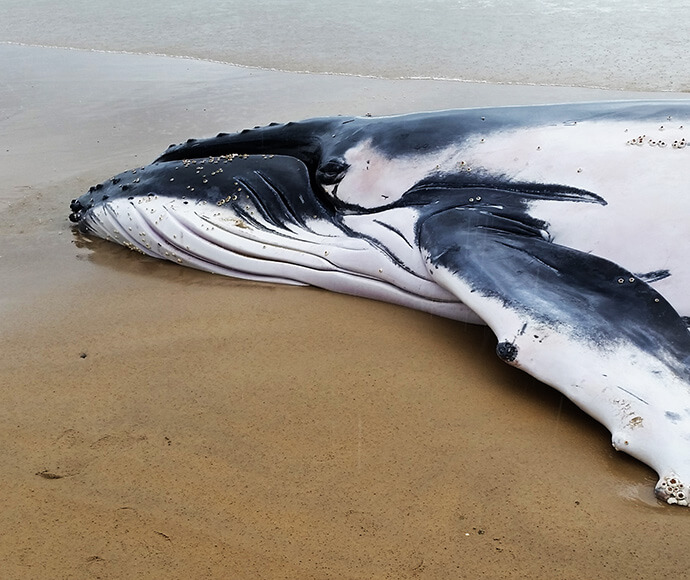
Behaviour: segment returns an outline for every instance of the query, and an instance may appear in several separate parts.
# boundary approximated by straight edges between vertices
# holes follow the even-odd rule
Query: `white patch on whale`
[[[453,156],[456,150],[453,146],[444,152],[388,156],[372,145],[370,138],[345,151],[344,158],[349,167],[344,177],[336,188],[328,188],[327,191],[344,202],[366,208],[375,208],[387,205],[399,200],[403,194],[421,180],[437,171],[440,165]]]

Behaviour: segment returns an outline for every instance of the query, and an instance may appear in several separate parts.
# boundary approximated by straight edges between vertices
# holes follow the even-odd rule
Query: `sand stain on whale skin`
[[[690,237],[690,167],[685,126],[690,127],[690,101],[655,101],[470,109],[379,118],[337,117],[274,125],[173,145],[149,166],[122,173],[72,201],[70,218],[82,229],[149,255],[213,272],[253,280],[312,285],[344,293],[383,300],[461,320],[487,323],[498,337],[498,357],[560,390],[610,430],[614,446],[652,466],[660,474],[656,495],[669,502],[687,506],[690,477],[690,337],[685,318],[690,315],[690,268],[685,257]]]

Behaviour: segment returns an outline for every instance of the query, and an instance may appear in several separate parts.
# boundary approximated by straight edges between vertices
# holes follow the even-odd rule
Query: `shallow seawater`
[[[179,1],[73,0],[62,3],[59,11],[47,0],[1,0],[0,41],[143,53],[155,53],[211,59],[246,66],[295,71],[323,72],[392,78],[444,78],[485,82],[598,87],[638,90],[690,91],[690,53],[685,49],[690,14],[682,0],[633,1],[615,0],[375,0],[259,0],[252,2],[230,0],[222,3],[200,0],[193,3]]]
[[[618,490],[618,496],[629,502],[635,506],[642,507],[642,506],[659,511],[668,508],[665,504],[658,500],[654,494],[654,486],[656,482],[650,477],[646,481],[635,483],[623,484]]]

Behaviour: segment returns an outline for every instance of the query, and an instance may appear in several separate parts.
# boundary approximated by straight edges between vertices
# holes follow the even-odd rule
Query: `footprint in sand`
[[[104,435],[94,440],[89,440],[79,431],[72,429],[67,429],[47,448],[40,467],[35,474],[45,479],[54,480],[73,477],[82,473],[95,461],[101,458],[121,453],[146,443],[147,439],[145,435],[124,432]]]

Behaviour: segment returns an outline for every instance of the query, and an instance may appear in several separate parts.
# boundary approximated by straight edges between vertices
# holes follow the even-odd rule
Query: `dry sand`
[[[384,114],[434,108],[645,96],[586,90],[381,80],[274,73],[178,59],[82,52],[0,45],[0,308],[0,518],[1,578],[617,578],[683,577],[689,566],[690,511],[657,503],[653,496],[654,472],[610,447],[608,432],[554,391],[500,363],[493,354],[494,340],[487,330],[396,307],[316,290],[235,281],[155,261],[110,244],[73,235],[66,218],[69,201],[93,184],[125,169],[149,162],[171,142],[270,122],[330,114]]]

